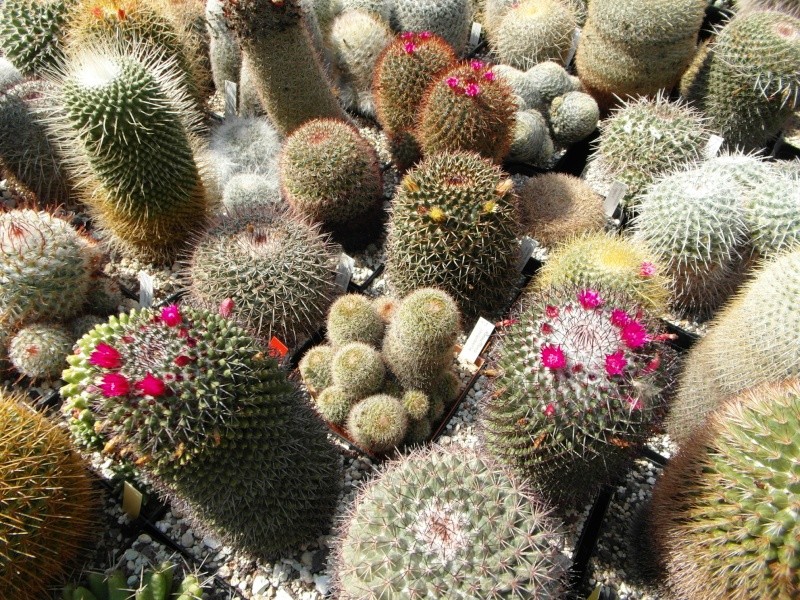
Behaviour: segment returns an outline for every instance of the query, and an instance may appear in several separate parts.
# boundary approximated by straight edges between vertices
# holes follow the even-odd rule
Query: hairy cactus
[[[108,235],[109,241],[124,252],[154,262],[172,262],[192,236],[205,225],[208,213],[208,201],[193,154],[193,137],[191,133],[197,122],[191,101],[178,85],[179,77],[172,64],[142,50],[122,53],[117,47],[86,47],[69,60],[52,110],[58,137],[70,150],[77,172],[86,175],[84,201],[98,226]]]
[[[584,498],[599,485],[617,476],[643,441],[661,406],[659,395],[666,376],[665,350],[659,347],[655,323],[626,297],[577,286],[568,286],[527,297],[517,313],[518,323],[507,330],[496,352],[499,375],[494,384],[495,391],[481,409],[481,422],[485,444],[489,451],[522,475],[529,477],[548,495],[570,501]]]
[[[81,585],[75,586],[71,584],[64,588],[62,594],[63,600],[105,600],[109,598],[139,598],[149,600],[201,600],[205,598],[201,582],[195,574],[188,574],[179,580],[175,578],[176,564],[163,563],[152,569],[142,571],[139,585],[135,590],[131,590],[127,584],[127,580],[122,571],[116,570],[107,575],[91,572],[86,574],[86,586]],[[129,595],[133,591],[133,596]]]
[[[34,324],[23,327],[10,340],[8,353],[10,362],[19,373],[32,379],[58,379],[66,364],[66,358],[71,352],[75,339],[65,328],[59,325],[43,324]]]
[[[535,108],[516,112],[516,117],[513,137],[507,159],[533,164],[542,168],[549,168],[553,161],[554,147],[547,121],[542,113]]]
[[[313,394],[325,389],[332,385],[332,378],[331,365],[335,353],[333,347],[325,344],[321,344],[309,349],[302,358],[298,366],[301,377],[306,385]]]
[[[324,428],[295,393],[283,370],[240,328],[231,321],[210,313],[171,305],[160,310],[131,311],[95,328],[80,340],[64,374],[67,385],[61,390],[70,424],[79,440],[93,437],[105,453],[125,457],[142,467],[187,515],[225,541],[259,557],[269,557],[316,536],[327,526],[338,496],[338,457],[325,438]]]
[[[212,132],[207,156],[219,188],[224,190],[232,177],[239,174],[254,174],[267,176],[277,184],[278,176],[278,158],[282,140],[273,126],[266,118],[243,117],[228,119]]]
[[[630,239],[599,232],[578,237],[562,245],[552,253],[535,279],[537,287],[542,289],[563,287],[568,285],[592,287],[597,286],[626,296],[657,316],[666,312],[669,295],[668,280],[663,274],[664,269],[659,266],[646,247]]]
[[[483,313],[496,311],[501,307],[517,277],[516,258],[517,198],[512,192],[511,181],[503,178],[502,170],[475,154],[466,152],[436,154],[427,158],[405,176],[393,203],[386,257],[387,276],[395,291],[402,295],[421,287],[438,287],[453,295],[468,319]]]
[[[800,591],[800,557],[797,546],[800,535],[800,520],[797,509],[800,499],[797,482],[800,475],[800,381],[793,379],[780,384],[770,384],[751,389],[735,397],[710,418],[707,426],[689,439],[670,463],[654,489],[649,521],[650,533],[667,574],[667,582],[678,597],[688,600],[748,600],[754,598],[791,599]]]
[[[447,151],[467,151],[476,152],[499,164],[508,153],[513,136],[516,107],[512,91],[502,79],[496,76],[490,66],[477,59],[454,67],[439,76],[427,89],[420,111],[416,132],[423,154],[427,156]]]
[[[754,12],[768,10],[784,12],[800,19],[800,3],[796,0],[734,0],[734,5],[739,16],[750,12]]]
[[[551,60],[564,64],[571,48],[573,35],[576,25],[575,15],[570,6],[560,0],[524,0],[510,8],[494,30],[489,33],[498,62],[522,69],[526,69],[540,62]]]
[[[800,347],[797,343],[800,327],[800,313],[797,308],[800,297],[800,251],[796,250],[780,256],[765,264],[713,321],[706,336],[689,351],[678,385],[676,397],[672,403],[667,421],[667,431],[676,442],[683,443],[704,421],[705,417],[728,397],[758,384],[800,376]]]
[[[226,209],[235,211],[259,209],[281,204],[282,200],[280,196],[279,183],[277,177],[271,175],[248,173],[240,173],[231,177],[223,189],[222,202]]]
[[[697,57],[698,65],[691,70],[691,78],[684,81],[682,87],[689,100],[694,101],[708,117],[710,126],[724,138],[728,147],[749,150],[758,150],[777,134],[800,104],[800,19],[777,12],[756,12],[736,18],[723,28],[706,53]]]
[[[287,0],[278,2],[271,0],[223,0],[223,7],[229,25],[237,35],[248,63],[258,95],[268,115],[281,134],[286,135],[310,119],[321,118],[348,119],[333,93],[324,71],[321,59],[313,45],[312,38],[300,0]]]
[[[550,106],[549,114],[551,127],[555,141],[563,145],[570,145],[586,138],[596,129],[599,119],[599,109],[597,103],[590,95],[577,91],[573,91],[554,99]]]
[[[404,393],[400,400],[410,419],[416,421],[420,421],[426,418],[430,409],[430,399],[425,393],[418,390],[409,390]]]
[[[55,66],[63,59],[63,45],[64,29],[67,22],[70,7],[77,0],[5,0],[0,10],[0,50],[23,75],[38,75]]]
[[[335,553],[335,578],[343,600],[375,600],[384,597],[427,598],[525,598],[541,600],[563,597],[564,567],[558,551],[563,542],[559,528],[549,515],[550,510],[522,484],[483,455],[463,448],[448,450],[435,448],[431,451],[419,451],[391,464],[382,475],[361,489],[354,506],[342,525]]]
[[[332,305],[328,314],[327,323],[327,336],[333,346],[337,347],[353,342],[362,342],[375,347],[380,346],[384,333],[385,324],[378,311],[371,301],[362,295],[356,294],[348,294],[336,300]]]
[[[224,81],[230,81],[239,84],[242,59],[241,54],[241,49],[237,40],[225,21],[222,0],[206,0],[205,9],[205,16],[206,28],[209,38],[209,55],[214,86],[219,91],[224,91]]]
[[[3,499],[0,508],[0,558],[4,567],[0,571],[0,592],[4,598],[19,600],[36,600],[49,597],[49,587],[67,574],[82,557],[87,545],[92,541],[100,504],[82,460],[72,448],[68,436],[42,416],[26,407],[19,397],[0,392],[0,495]]]
[[[328,309],[337,293],[335,274],[337,257],[332,246],[316,228],[286,215],[283,211],[240,212],[222,219],[198,241],[184,274],[190,292],[189,301],[197,307],[215,312],[226,298],[233,301],[230,317],[262,340],[269,341],[273,335],[290,347],[317,330],[323,323]]]
[[[775,172],[772,176],[764,178],[759,185],[752,188],[746,200],[745,221],[752,246],[761,257],[771,257],[787,249],[800,245],[800,190],[797,179],[787,173]]]
[[[355,442],[371,452],[384,453],[401,444],[406,435],[408,424],[408,416],[403,406],[397,398],[386,394],[378,394],[367,397],[356,404],[352,409],[347,420],[347,429]]]
[[[413,32],[430,31],[440,36],[450,44],[458,55],[462,55],[466,49],[472,22],[472,0],[394,0],[394,17],[396,30]]]
[[[314,405],[319,413],[326,421],[336,425],[344,425],[356,400],[353,395],[343,388],[335,385],[330,385],[321,391],[314,399]]]
[[[6,57],[0,57],[0,91],[4,91],[9,87],[15,85],[23,80],[23,75]]]
[[[386,367],[380,354],[375,348],[362,342],[352,342],[343,346],[336,351],[331,366],[332,383],[354,399],[361,399],[376,393],[381,389],[386,373]]]

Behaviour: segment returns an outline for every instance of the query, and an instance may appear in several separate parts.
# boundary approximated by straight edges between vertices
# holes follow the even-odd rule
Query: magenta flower
[[[230,317],[235,306],[235,304],[232,298],[225,298],[220,304],[218,309],[219,315],[225,318]]]
[[[432,32],[428,31],[423,31],[418,34],[419,39],[424,40],[430,39],[432,36]]]
[[[590,289],[586,289],[581,291],[576,295],[579,302],[584,309],[589,310],[596,308],[602,305],[604,301],[596,290]]]
[[[150,373],[147,373],[144,378],[135,384],[135,388],[145,394],[156,397],[164,394],[166,390],[166,386],[164,382]]]
[[[546,335],[548,335],[552,334],[554,330],[552,326],[548,323],[543,323],[540,328],[541,332]]]
[[[631,321],[622,328],[621,335],[622,339],[626,346],[633,349],[641,347],[650,341],[649,335],[644,327],[638,321]]]
[[[493,81],[496,79],[496,75],[492,70],[488,71],[483,74],[483,78],[488,81]]]
[[[411,41],[409,41],[404,43],[403,48],[405,52],[405,53],[410,54],[414,53],[417,47],[415,43]]]
[[[550,305],[548,305],[545,309],[546,314],[548,318],[557,318],[559,315],[559,311],[558,307]]]
[[[470,65],[472,69],[477,71],[482,69],[485,65],[482,61],[478,60],[470,60]]]
[[[120,353],[114,348],[106,343],[99,342],[91,354],[88,362],[93,365],[106,369],[115,369],[120,367],[122,362]]]
[[[661,360],[660,355],[656,354],[654,358],[642,369],[642,373],[647,374],[651,373],[655,371],[659,368],[661,364]]]
[[[118,373],[105,373],[102,378],[102,382],[99,387],[102,394],[107,397],[114,397],[127,395],[130,390],[130,385],[126,377]]]
[[[551,344],[547,344],[542,347],[541,352],[541,360],[544,367],[553,370],[563,369],[566,365],[566,357],[563,350],[559,347]]]
[[[639,274],[642,277],[653,277],[656,273],[656,267],[653,263],[646,261],[641,263]]]
[[[408,32],[403,32],[399,35],[400,39],[405,41],[412,40],[414,36],[414,32],[410,32],[406,31]]]
[[[627,361],[622,350],[621,350],[614,353],[607,355],[605,361],[605,372],[610,376],[622,374],[627,363]]]
[[[179,355],[173,361],[176,366],[180,367],[184,367],[189,364],[192,360],[191,358],[185,355]]]
[[[625,400],[632,410],[641,410],[642,406],[640,399],[632,397],[633,396],[627,395]]]
[[[481,93],[481,89],[476,83],[471,83],[465,86],[464,94],[469,97],[476,97]]]
[[[172,304],[161,309],[161,318],[167,326],[172,327],[176,326],[182,322],[182,318],[177,305]]]
[[[555,414],[556,410],[553,404],[552,403],[548,403],[544,410],[544,414],[549,417],[551,417]]]
[[[611,323],[616,326],[621,328],[630,323],[632,319],[629,314],[621,309],[613,309],[611,313]]]
[[[447,85],[452,89],[455,89],[459,87],[460,83],[458,78],[456,77],[448,77],[446,80]]]

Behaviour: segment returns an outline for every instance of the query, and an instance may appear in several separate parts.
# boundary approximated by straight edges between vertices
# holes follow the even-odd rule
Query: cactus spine
[[[63,57],[63,46],[64,28],[67,22],[70,7],[74,0],[6,0],[0,11],[0,49],[16,68],[25,75],[38,75],[57,64]]]

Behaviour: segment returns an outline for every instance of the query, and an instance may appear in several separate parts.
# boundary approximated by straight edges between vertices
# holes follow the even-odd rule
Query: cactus
[[[734,0],[734,5],[736,9],[737,15],[741,15],[753,12],[768,10],[784,12],[800,19],[800,3],[796,0]]]
[[[597,147],[589,165],[586,178],[597,189],[604,192],[616,179],[629,187],[621,203],[625,209],[635,209],[638,195],[661,175],[674,171],[700,160],[710,134],[700,113],[682,103],[673,103],[660,93],[655,99],[642,98],[626,102],[600,123],[600,134]]]
[[[250,117],[230,118],[212,132],[206,160],[212,166],[218,186],[223,191],[233,176],[240,174],[255,174],[269,177],[277,187],[278,173],[278,158],[281,146],[281,140],[276,130],[266,118]]]
[[[0,555],[3,565],[0,575],[0,587],[3,597],[18,600],[36,600],[49,597],[49,587],[66,575],[83,556],[94,536],[96,520],[100,512],[100,502],[82,460],[72,448],[68,436],[59,428],[49,422],[41,415],[27,408],[20,397],[0,392],[0,494],[3,499],[0,509]]]
[[[235,211],[250,210],[257,208],[265,208],[271,205],[279,205],[282,201],[280,194],[278,178],[273,175],[246,173],[240,173],[231,177],[223,189],[222,202],[226,209]]]
[[[416,32],[429,31],[441,36],[455,51],[459,56],[464,54],[469,37],[472,21],[472,0],[394,0],[394,17],[396,30]]]
[[[599,109],[597,103],[590,95],[574,90],[554,99],[550,106],[549,114],[554,140],[561,145],[570,145],[586,138],[596,129],[599,119]]]
[[[70,368],[64,372],[64,411],[77,440],[93,442],[109,455],[128,458],[145,470],[198,527],[209,530],[219,539],[258,557],[267,558],[317,536],[328,524],[338,496],[339,459],[325,437],[324,428],[300,399],[276,362],[268,357],[248,334],[229,320],[208,312],[170,305],[160,310],[136,310],[113,317],[78,341],[76,353],[69,357]]]
[[[376,349],[362,342],[352,342],[343,346],[336,351],[331,365],[331,373],[333,384],[352,398],[358,400],[376,393],[381,389],[386,373],[386,367],[380,354]]]
[[[417,445],[425,444],[430,439],[433,432],[431,421],[427,418],[423,418],[418,420],[409,420],[405,441],[406,444]]]
[[[441,72],[455,64],[455,55],[451,47],[442,38],[427,31],[417,33],[409,32],[401,34],[383,51],[376,64],[373,81],[373,92],[376,108],[376,117],[383,129],[390,134],[399,135],[414,128],[420,106],[427,88]]]
[[[530,163],[545,168],[549,168],[552,162],[555,149],[550,133],[547,121],[540,111],[532,109],[517,112],[513,138],[507,159]]]
[[[333,346],[338,347],[353,342],[362,342],[375,347],[380,346],[384,333],[385,324],[378,311],[369,299],[359,294],[348,294],[337,299],[330,308],[327,320],[327,336]]]
[[[525,486],[482,454],[463,448],[448,450],[438,447],[430,451],[418,451],[391,464],[384,472],[361,489],[354,505],[341,526],[335,552],[335,579],[343,600],[375,600],[382,597],[433,598],[527,598],[540,600],[564,597],[564,565],[559,559],[559,550],[563,542],[558,525],[550,518],[550,509]]]
[[[85,175],[83,200],[98,226],[106,232],[110,243],[126,253],[149,261],[165,263],[173,261],[192,236],[206,224],[208,201],[193,154],[192,128],[198,126],[191,101],[178,84],[179,76],[173,64],[135,48],[124,55],[117,47],[86,47],[72,57],[66,67],[52,111],[57,137],[69,150],[77,173]]]
[[[602,198],[591,189],[583,180],[570,175],[559,173],[546,173],[530,178],[526,178],[517,191],[520,198],[521,224],[524,232],[543,246],[550,247],[567,241],[576,236],[586,233],[598,232],[604,229],[606,222]]]
[[[540,62],[551,60],[564,64],[571,48],[573,33],[577,24],[575,15],[571,7],[560,0],[524,0],[510,8],[494,30],[490,31],[490,37],[498,62],[522,69],[526,69]]]
[[[406,175],[394,199],[386,255],[387,275],[392,288],[401,295],[421,287],[438,287],[453,295],[462,311],[471,319],[484,312],[497,311],[506,299],[517,277],[516,258],[517,198],[512,192],[511,179],[505,179],[501,170],[472,152],[456,152],[434,155],[426,159]]]
[[[386,394],[376,394],[359,401],[351,410],[347,422],[347,429],[355,442],[371,452],[380,453],[385,453],[402,443],[408,429],[408,415],[398,399]]]
[[[86,301],[90,283],[90,259],[87,242],[66,222],[47,213],[28,210],[13,210],[0,215],[0,316],[4,315],[16,321],[30,321],[41,318],[65,320],[75,316],[81,309]]]
[[[205,11],[206,30],[209,37],[209,53],[212,75],[215,88],[219,91],[224,91],[224,81],[230,81],[239,84],[242,59],[240,46],[232,31],[230,30],[224,17],[222,0],[206,0]]]
[[[579,80],[567,72],[564,67],[553,61],[544,61],[529,68],[524,74],[530,86],[537,91],[544,105],[548,106],[558,97],[573,91],[579,91],[581,86]]]
[[[248,63],[258,95],[270,119],[282,135],[287,135],[307,121],[316,118],[333,118],[347,121],[347,117],[334,96],[324,72],[321,59],[313,45],[312,38],[300,0],[287,0],[278,2],[271,0],[223,0],[223,8],[229,25],[237,35]]]
[[[101,573],[90,572],[86,574],[86,586],[67,585],[61,594],[64,600],[105,600],[109,598],[134,598],[144,600],[201,600],[205,597],[202,585],[196,574],[188,574],[179,580],[175,578],[176,564],[162,563],[153,569],[143,570],[140,579],[140,583],[135,590],[131,590],[122,571],[113,571],[107,576]]]
[[[795,597],[800,586],[800,559],[797,548],[800,530],[797,508],[800,498],[797,482],[800,475],[800,381],[793,379],[783,383],[760,386],[735,397],[710,418],[708,426],[689,439],[669,465],[654,490],[650,514],[650,533],[667,573],[667,582],[677,597],[693,600],[745,600],[753,598],[789,599]]]
[[[356,400],[353,395],[343,388],[335,385],[331,385],[320,392],[314,400],[314,405],[319,413],[326,421],[336,425],[344,425]]]
[[[499,376],[494,383],[495,391],[481,408],[481,424],[485,445],[491,453],[523,475],[528,477],[550,497],[577,502],[592,493],[599,484],[607,482],[623,472],[635,450],[640,447],[661,407],[659,395],[667,375],[666,349],[660,348],[655,324],[646,313],[624,296],[576,286],[530,295],[524,299],[517,313],[518,323],[508,328],[496,352]]]
[[[766,258],[776,255],[784,250],[800,245],[800,191],[797,180],[788,174],[778,172],[770,177],[766,177],[758,186],[753,187],[747,198],[744,217],[751,243],[758,255]]]
[[[56,66],[63,58],[63,42],[64,30],[71,5],[75,0],[6,0],[0,9],[0,49],[5,56],[23,75],[40,75],[49,68]]]
[[[689,351],[667,422],[667,429],[671,437],[679,443],[683,443],[695,429],[702,424],[707,414],[713,410],[726,398],[758,384],[800,376],[800,346],[796,343],[800,329],[800,313],[797,308],[800,297],[800,250],[783,254],[766,263],[724,308],[712,323],[706,336]]]
[[[477,59],[454,67],[439,76],[427,89],[421,108],[415,134],[425,156],[448,151],[452,152],[460,150],[476,152],[499,164],[508,153],[513,136],[516,107],[511,89],[494,74],[490,66]]]
[[[8,88],[22,81],[23,77],[22,73],[5,57],[0,57],[0,91],[4,91]]]
[[[499,77],[510,87],[512,91],[517,97],[517,107],[518,111],[529,109],[544,109],[545,105],[540,95],[539,88],[533,78],[527,76],[526,72],[504,64],[494,65],[492,70]]]
[[[773,12],[757,12],[738,17],[721,30],[715,41],[710,46],[707,55],[695,59],[702,62],[691,71],[691,78],[682,82],[683,91],[688,94],[688,99],[695,102],[709,118],[710,126],[724,138],[728,147],[746,150],[759,150],[782,128],[800,104],[800,19],[785,14]]]
[[[9,359],[18,373],[32,379],[58,379],[66,364],[66,358],[71,352],[75,338],[63,327],[59,325],[43,324],[35,324],[22,327],[11,339],[9,345]]]
[[[333,384],[332,380],[331,365],[334,355],[334,350],[331,346],[323,344],[315,346],[305,353],[298,366],[303,381],[313,394],[323,390]]]
[[[663,274],[664,270],[650,254],[647,248],[630,239],[599,232],[578,237],[562,245],[552,253],[535,279],[537,287],[544,289],[569,285],[582,286],[598,286],[626,296],[653,314],[658,315],[665,313],[669,297],[668,280]]]
[[[726,299],[740,282],[737,276],[742,267],[742,250],[746,242],[745,211],[740,200],[741,188],[733,179],[722,174],[716,177],[703,169],[692,169],[665,176],[652,185],[639,199],[637,216],[634,221],[634,240],[647,246],[657,262],[663,265],[672,280],[672,304],[678,310],[686,314],[702,317],[707,316]]]
[[[268,341],[275,335],[290,348],[323,325],[325,315],[337,292],[335,281],[337,257],[332,246],[317,228],[292,218],[279,210],[251,212],[240,212],[219,220],[198,242],[183,275],[189,287],[189,302],[198,307],[214,312],[226,298],[233,301],[231,317],[262,340]]]
[[[430,409],[430,402],[429,398],[425,393],[418,390],[407,390],[400,399],[400,400],[410,419],[414,421],[419,421],[426,418]]]

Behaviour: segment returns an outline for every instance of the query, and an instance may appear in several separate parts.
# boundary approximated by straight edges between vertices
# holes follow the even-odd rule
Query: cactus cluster
[[[131,590],[122,571],[114,570],[106,576],[102,573],[90,572],[86,574],[85,585],[69,584],[62,589],[62,600],[93,600],[128,599],[132,597],[145,600],[204,600],[203,586],[196,574],[188,574],[179,580],[175,579],[176,564],[163,563],[154,568],[142,572],[139,585],[135,590]]]

